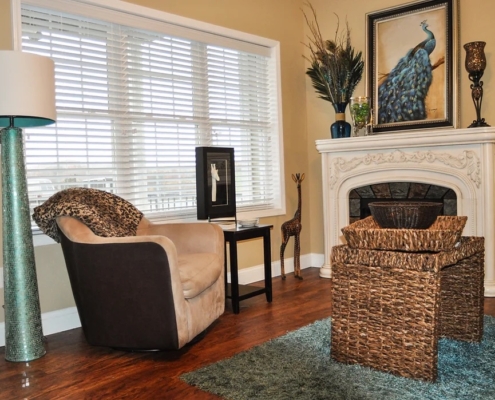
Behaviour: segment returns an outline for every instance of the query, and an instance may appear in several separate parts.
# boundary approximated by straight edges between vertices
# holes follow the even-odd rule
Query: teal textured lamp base
[[[19,362],[32,360],[42,357],[46,352],[44,346],[34,252],[29,211],[29,203],[25,170],[22,129],[10,127],[1,130],[2,185],[3,251],[4,283],[5,333],[5,360]]]

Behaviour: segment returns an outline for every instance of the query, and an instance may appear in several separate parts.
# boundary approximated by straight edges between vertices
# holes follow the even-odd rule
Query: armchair
[[[156,224],[149,221],[129,203],[115,195],[93,189],[74,188],[57,193],[36,209],[33,216],[40,228],[54,236],[61,244],[75,301],[85,336],[90,344],[133,350],[149,350],[180,349],[204,331],[224,312],[225,302],[224,259],[224,243],[222,229],[215,225],[203,223]],[[99,218],[94,217],[94,207],[102,196],[118,202],[118,207],[103,207],[106,212],[129,216],[127,223],[133,219],[137,222],[124,228],[108,229],[111,224],[119,224],[115,214],[102,233],[97,227]],[[63,203],[68,197],[72,205],[77,199],[81,200],[76,211]],[[119,232],[113,237],[112,230]],[[78,191],[85,196],[78,196]]]

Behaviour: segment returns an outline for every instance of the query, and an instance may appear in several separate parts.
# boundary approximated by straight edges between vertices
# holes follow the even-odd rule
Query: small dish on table
[[[258,226],[259,220],[258,218],[253,218],[251,219],[239,220],[238,223],[239,227],[244,228],[250,228]]]

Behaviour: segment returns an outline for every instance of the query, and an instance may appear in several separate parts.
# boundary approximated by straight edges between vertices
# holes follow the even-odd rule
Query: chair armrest
[[[67,238],[71,241],[76,243],[93,244],[117,244],[130,243],[153,242],[159,244],[165,251],[168,257],[173,276],[179,276],[178,267],[178,255],[176,247],[172,240],[164,236],[150,235],[146,235],[122,237],[103,237],[95,235],[84,223],[75,218],[67,216],[57,217],[57,224]]]
[[[144,229],[138,229],[137,237],[144,235],[156,235],[165,236],[171,240],[176,247],[179,254],[208,253],[217,253],[223,255],[224,249],[224,238],[223,231],[218,225],[209,223],[182,223],[160,224],[149,223]]]
[[[178,319],[185,319],[185,302],[182,285],[180,277],[178,255],[176,247],[170,239],[162,235],[146,235],[123,237],[103,237],[95,235],[84,223],[75,218],[67,216],[57,217],[57,224],[65,236],[72,242],[90,245],[111,244],[140,243],[152,242],[160,245],[165,251],[168,261],[172,284],[172,290],[174,294],[174,300]]]

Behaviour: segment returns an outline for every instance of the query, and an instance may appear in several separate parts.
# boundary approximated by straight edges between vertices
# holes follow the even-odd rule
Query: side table
[[[240,310],[239,301],[264,293],[268,302],[272,302],[272,288],[271,257],[270,230],[274,225],[259,225],[255,227],[245,228],[238,227],[228,228],[224,228],[224,234],[225,242],[229,244],[230,256],[230,261],[231,283],[227,283],[227,258],[225,258],[225,275],[226,297],[231,299],[234,314],[238,314]],[[239,285],[238,280],[238,275],[237,242],[254,238],[263,238],[264,268],[264,279],[265,283],[264,287],[260,287],[247,285]],[[225,249],[225,257],[226,255],[226,247]]]

